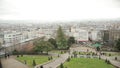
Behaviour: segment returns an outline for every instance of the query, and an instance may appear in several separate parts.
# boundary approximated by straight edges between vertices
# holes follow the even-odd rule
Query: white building
[[[4,35],[4,42],[7,43],[18,43],[21,39],[21,33],[20,32],[12,31],[10,32],[6,32]]]
[[[28,31],[23,31],[21,37],[21,42],[23,42],[27,39],[29,39],[28,35]]]
[[[75,40],[78,42],[87,42],[89,37],[88,35],[88,31],[83,29],[77,28],[71,28],[71,32],[73,36],[74,38],[75,36]]]
[[[90,30],[89,37],[92,41],[98,41],[102,39],[101,34],[101,32],[96,30],[92,30],[91,32]]]

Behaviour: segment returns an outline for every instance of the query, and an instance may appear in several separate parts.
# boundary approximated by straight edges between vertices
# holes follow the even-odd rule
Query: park
[[[118,49],[117,48],[117,52],[110,51],[102,51],[102,48],[104,45],[97,41],[90,45],[89,43],[91,42],[84,44],[79,44],[75,41],[74,37],[69,37],[65,36],[64,31],[63,33],[62,28],[60,25],[57,31],[57,35],[55,39],[53,38],[51,38],[47,40],[46,41],[45,37],[35,39],[29,42],[30,41],[26,42],[29,43],[25,46],[21,46],[23,47],[21,49],[20,46],[13,47],[16,48],[10,53],[4,53],[6,54],[0,57],[2,57],[1,60],[2,62],[0,63],[2,67],[3,68],[18,68],[20,66],[22,68],[115,68],[115,67],[119,68],[120,66],[120,51],[119,53],[120,47],[119,49],[120,42],[120,38],[118,41],[116,45]],[[8,49],[8,50],[11,48],[4,48],[5,50]]]

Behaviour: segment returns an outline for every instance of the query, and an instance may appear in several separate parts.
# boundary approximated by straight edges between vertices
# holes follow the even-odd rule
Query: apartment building
[[[88,40],[89,34],[88,36],[88,31],[83,29],[73,27],[71,28],[71,32],[73,36],[74,38],[75,36],[75,40],[78,42],[87,42]]]
[[[16,43],[20,41],[21,39],[21,33],[19,32],[13,31],[9,31],[11,32],[5,32],[4,35],[4,42],[7,43]]]

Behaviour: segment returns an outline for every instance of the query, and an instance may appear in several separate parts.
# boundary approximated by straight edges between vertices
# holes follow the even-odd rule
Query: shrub
[[[73,58],[73,56],[70,57]]]
[[[61,63],[60,66],[60,68],[64,68],[63,63]]]
[[[80,55],[80,52],[79,53]]]
[[[24,63],[27,64],[26,60],[24,60]]]
[[[111,61],[107,60],[107,64],[110,64],[110,62]]]
[[[111,54],[108,55],[111,56]]]
[[[100,59],[101,59],[100,55],[99,58]]]
[[[21,57],[23,57],[23,54],[21,54]]]
[[[60,57],[59,53],[58,56],[59,57]]]
[[[115,60],[117,60],[117,57],[115,57]]]
[[[67,59],[68,63],[70,61],[70,57],[68,57]]]
[[[16,56],[19,57],[19,55]]]
[[[61,51],[61,54],[63,54],[63,51]]]
[[[49,56],[48,59],[49,60],[51,60]]]
[[[33,66],[36,66],[36,63],[34,59],[33,62]]]
[[[52,60],[53,58],[51,55],[50,59]]]
[[[110,61],[106,59],[105,62],[108,64],[110,64]]]
[[[66,53],[66,51],[63,52]]]
[[[107,63],[107,59],[105,59],[106,64]]]

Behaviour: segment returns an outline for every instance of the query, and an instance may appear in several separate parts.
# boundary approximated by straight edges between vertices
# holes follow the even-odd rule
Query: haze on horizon
[[[64,21],[75,21],[86,20],[103,19],[120,19],[120,0],[0,0],[0,20],[33,20],[43,22],[47,22]]]

